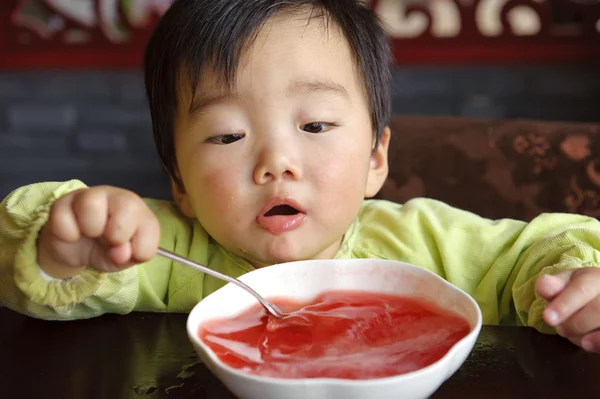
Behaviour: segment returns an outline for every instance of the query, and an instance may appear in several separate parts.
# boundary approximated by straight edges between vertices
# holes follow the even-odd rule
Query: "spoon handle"
[[[267,301],[249,286],[239,280],[213,270],[203,265],[199,264],[165,249],[159,248],[157,254],[174,261],[178,262],[225,281],[235,284],[248,292],[254,296],[269,313],[276,317],[281,318],[283,317],[282,312],[274,305]]]

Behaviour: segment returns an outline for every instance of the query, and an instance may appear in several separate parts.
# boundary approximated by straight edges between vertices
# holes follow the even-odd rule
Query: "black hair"
[[[360,0],[175,0],[154,29],[146,48],[144,63],[146,91],[150,108],[154,138],[161,161],[175,182],[181,185],[174,148],[174,125],[178,95],[178,84],[184,77],[191,85],[192,96],[204,69],[208,66],[220,73],[230,88],[234,81],[239,58],[252,42],[265,22],[277,12],[287,10],[300,10],[304,7],[313,7],[309,18],[322,17],[338,26],[351,47],[368,99],[373,130],[376,135],[376,148],[384,128],[389,124],[391,117],[390,87],[391,83],[391,54],[388,39],[375,14]]]

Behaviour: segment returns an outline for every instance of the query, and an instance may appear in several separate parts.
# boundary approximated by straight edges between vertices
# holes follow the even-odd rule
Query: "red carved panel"
[[[600,61],[600,0],[433,0],[425,2],[405,2],[408,6],[403,6],[401,2],[397,2],[395,8],[400,9],[401,19],[406,24],[419,15],[425,22],[424,26],[411,37],[404,35],[396,36],[391,32],[394,51],[397,62],[458,62],[549,61]],[[457,23],[455,31],[444,34],[434,31],[442,12],[433,13],[436,4],[446,4],[446,9],[455,11]],[[387,13],[382,10],[385,0],[373,0],[373,5],[385,19]]]
[[[537,61],[553,62],[572,61],[584,62],[600,60],[600,0],[365,0],[380,16],[387,26],[397,63],[503,62],[508,61],[526,62]],[[0,0],[0,67],[46,68],[51,67],[136,67],[140,65],[144,46],[154,24],[172,0]]]

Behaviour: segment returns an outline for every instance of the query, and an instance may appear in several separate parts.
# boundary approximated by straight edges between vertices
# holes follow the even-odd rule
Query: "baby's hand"
[[[554,326],[560,335],[567,338],[572,342],[590,352],[600,353],[600,268],[584,268],[565,271],[554,275],[541,275],[536,282],[536,291],[549,302],[544,312],[544,319],[549,325]]]
[[[38,263],[45,272],[54,278],[66,278],[74,276],[88,266],[104,272],[118,271],[137,263],[146,261],[155,255],[159,243],[160,227],[157,218],[141,198],[131,191],[109,186],[99,186],[72,192],[56,200],[51,209],[49,219],[41,231],[38,242]]]

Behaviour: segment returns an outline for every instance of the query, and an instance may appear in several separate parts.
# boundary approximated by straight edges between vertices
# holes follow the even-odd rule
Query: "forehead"
[[[348,42],[339,27],[332,21],[310,9],[278,12],[272,17],[258,30],[257,35],[249,40],[237,61],[237,67],[230,85],[227,83],[224,72],[204,67],[195,90],[196,95],[227,93],[234,92],[242,94],[259,90],[275,93],[280,93],[288,88],[290,82],[305,81],[324,81],[343,86],[351,96],[363,96],[363,86],[353,53]],[[191,95],[187,99],[188,105],[191,100]]]

